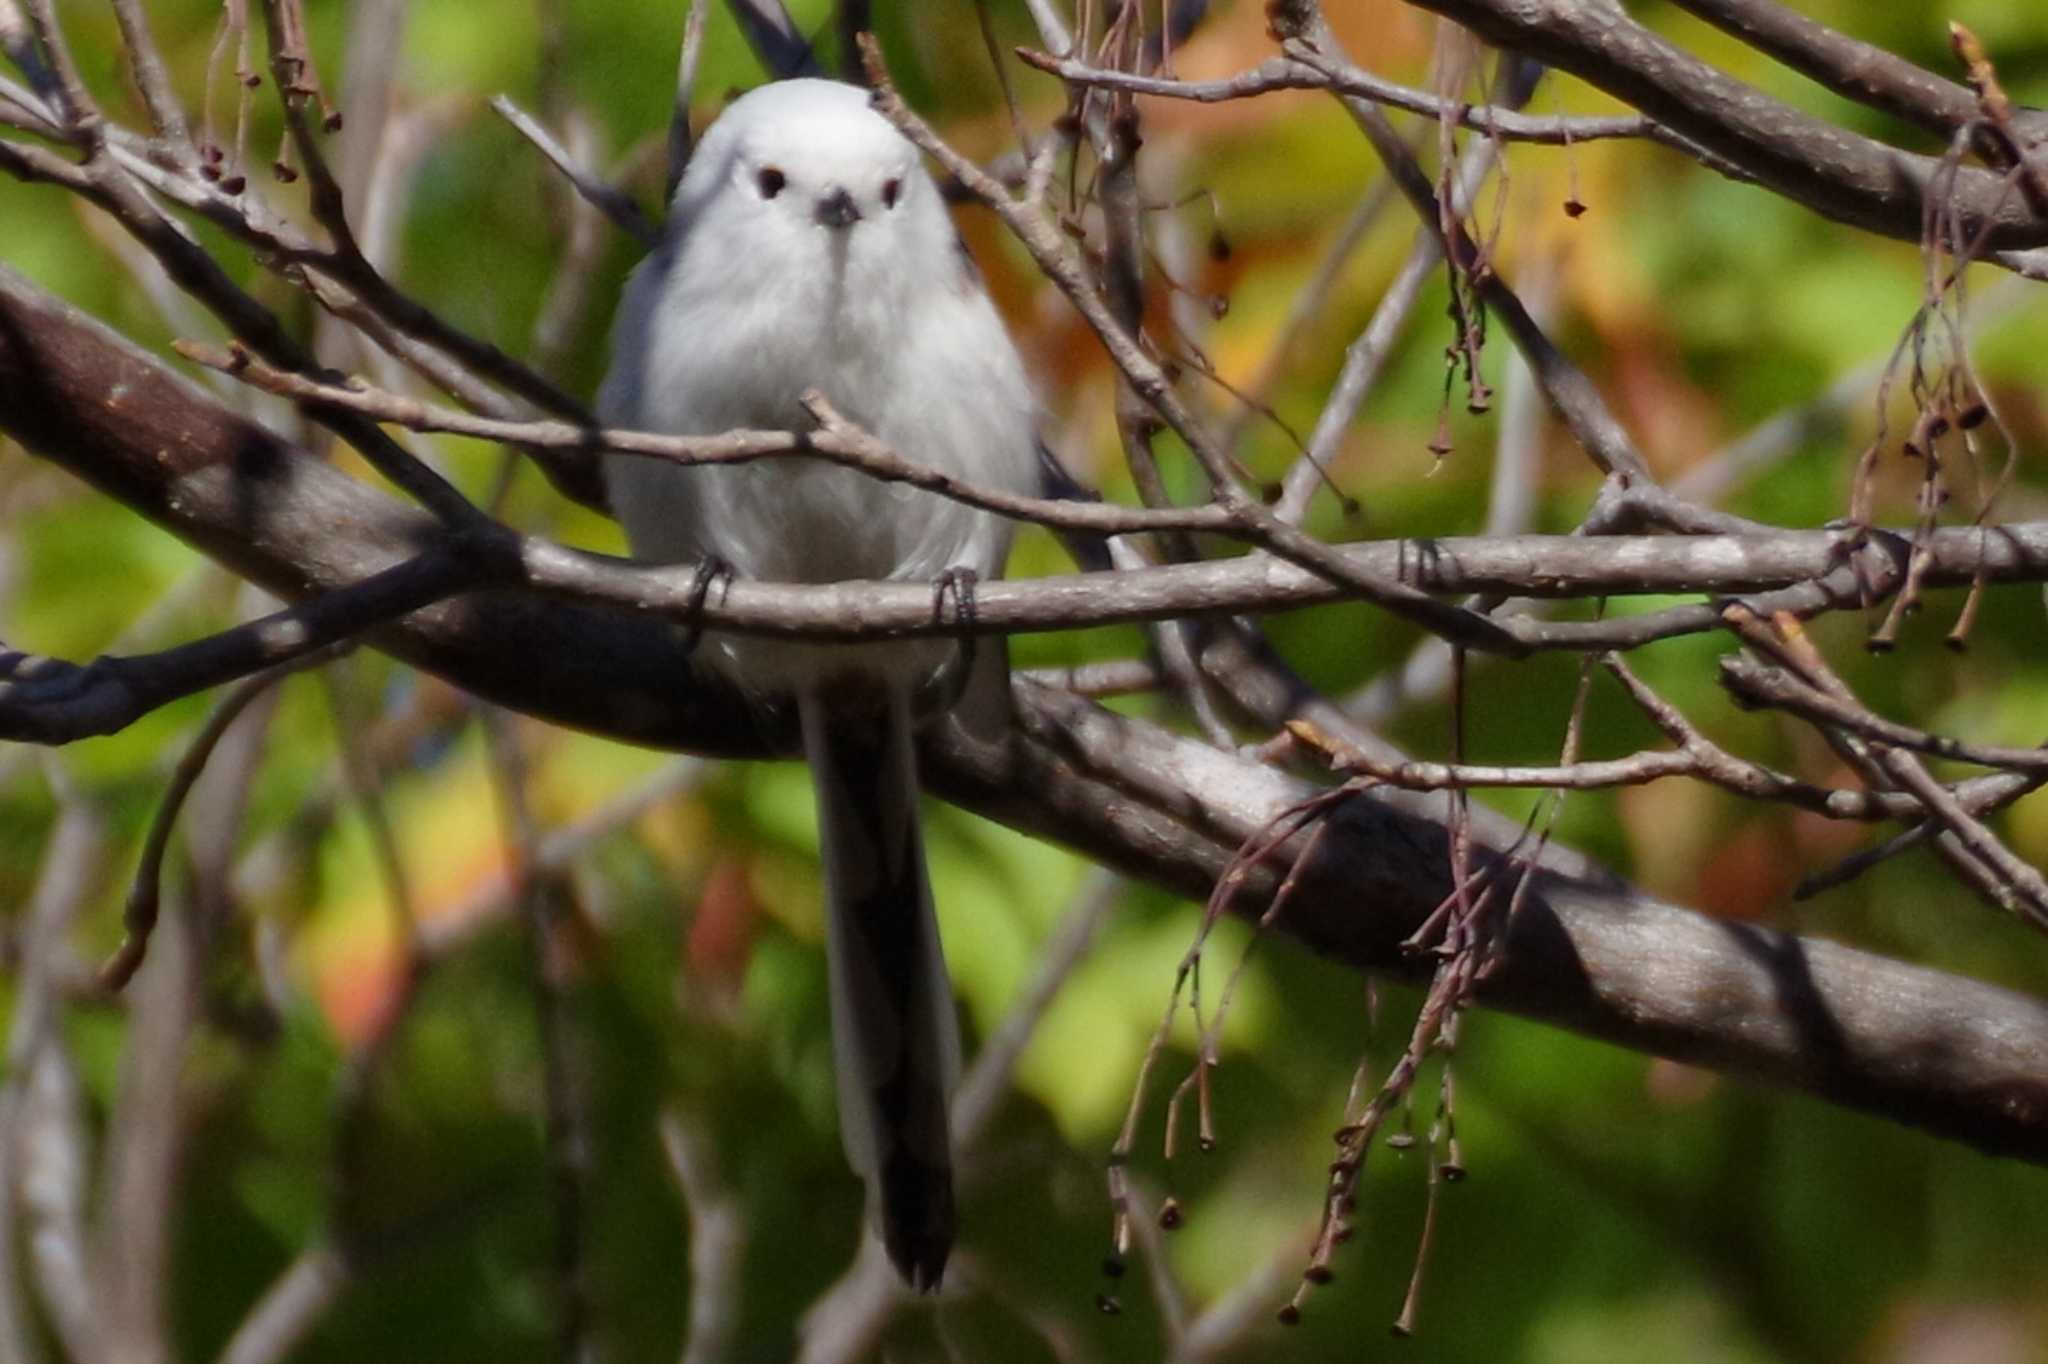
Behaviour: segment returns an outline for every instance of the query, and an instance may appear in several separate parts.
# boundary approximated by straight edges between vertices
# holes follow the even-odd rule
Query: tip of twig
[[[240,342],[234,342],[225,350],[202,342],[186,338],[177,338],[170,343],[175,353],[193,363],[204,367],[230,373],[246,368],[252,358]]]
[[[125,939],[117,950],[97,971],[94,982],[96,990],[105,995],[118,995],[129,983],[144,960],[145,941],[132,935]]]
[[[873,88],[875,101],[879,103],[890,97],[891,91],[887,70],[882,58],[879,42],[871,32],[864,31],[855,35],[855,42],[859,52],[861,68],[869,84]]]
[[[798,398],[799,404],[818,426],[821,430],[830,431],[845,425],[845,420],[821,389],[811,388],[803,391]]]

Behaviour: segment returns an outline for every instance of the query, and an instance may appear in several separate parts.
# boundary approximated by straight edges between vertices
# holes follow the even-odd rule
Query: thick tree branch
[[[0,267],[0,429],[264,588],[294,600],[351,586],[451,542],[432,518],[375,492],[208,399],[179,375]],[[602,610],[569,611],[525,594],[492,593],[438,603],[406,616],[399,627],[369,636],[380,648],[432,671],[464,675],[464,685],[479,695],[578,728],[607,732],[632,741],[731,756],[759,756],[774,720],[713,680],[679,686],[693,672],[677,638],[663,626]],[[571,662],[588,658],[591,669],[524,671],[504,650]]]
[[[1676,0],[1680,6],[1841,95],[1893,115],[1946,141],[1961,127],[1980,115],[1977,97],[1964,85],[1944,78],[1883,49],[1836,31],[1774,0]]]
[[[1657,902],[1614,882],[1543,871],[1513,922],[1504,957],[1480,988],[1485,1003],[1627,1046],[1769,1080],[1995,1151],[2048,1164],[2048,1005],[2011,992],[1848,948],[1715,920]],[[140,352],[19,282],[0,293],[0,426],[252,579],[293,596],[344,585],[425,548],[443,533],[427,516],[256,430]],[[1312,789],[1299,780],[1042,687],[1018,685],[1016,731],[996,746],[941,727],[925,744],[926,779],[936,793],[1181,893],[1204,898],[1245,840]],[[424,608],[370,636],[378,646],[505,705],[628,742],[740,757],[787,751],[789,735],[776,716],[691,673],[676,631],[645,617],[500,592]],[[1346,804],[1278,927],[1351,966],[1417,978],[1429,969],[1401,946],[1451,889],[1446,826],[1363,794]],[[1274,887],[1274,869],[1249,881],[1234,907],[1255,914]]]
[[[1705,63],[1632,19],[1611,0],[1410,0],[1418,6],[1455,20],[1489,41],[1569,71],[1755,177],[1762,185],[1829,218],[1901,240],[1919,241],[1926,222],[1925,196],[1931,184],[1945,182],[1936,159],[1886,146],[1781,103]],[[1956,173],[1946,206],[1969,239],[1982,238],[1991,249],[2035,247],[2048,242],[2048,225],[1993,172],[1965,166]]]

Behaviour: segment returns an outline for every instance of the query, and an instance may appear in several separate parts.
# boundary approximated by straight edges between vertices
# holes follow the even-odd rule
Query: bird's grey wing
[[[603,425],[636,429],[644,424],[642,395],[645,387],[645,372],[653,347],[653,322],[673,251],[666,245],[657,247],[633,269],[623,290],[612,328],[610,365],[597,393],[596,414]]]

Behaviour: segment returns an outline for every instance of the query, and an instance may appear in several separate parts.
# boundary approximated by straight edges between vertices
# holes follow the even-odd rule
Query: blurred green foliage
[[[337,736],[366,744],[411,707],[444,716],[398,744],[385,794],[419,914],[431,925],[497,884],[505,859],[483,743],[436,686],[364,657],[336,670],[347,706],[309,676],[282,688],[242,845],[284,850],[219,937],[208,1014],[189,1049],[170,1303],[181,1357],[213,1357],[265,1287],[317,1236],[349,1234],[371,1251],[295,1360],[525,1361],[551,1358],[552,1229],[530,960],[511,915],[490,916],[445,954],[371,1078],[351,1199],[333,1200],[339,1086],[394,983],[392,903],[361,808],[333,792]],[[1414,1340],[1380,1344],[1405,1290],[1425,1203],[1422,1159],[1378,1150],[1362,1191],[1362,1231],[1294,1334],[1259,1325],[1228,1358],[1723,1362],[1942,1359],[1950,1342],[1992,1340],[1997,1360],[2048,1360],[2048,1177],[1875,1122],[1475,1011],[1459,1036],[1456,1117],[1470,1180],[1446,1191]],[[810,796],[798,767],[721,770],[599,842],[574,874],[585,922],[566,1002],[590,1126],[587,1244],[593,1315],[613,1360],[673,1358],[687,1322],[690,1220],[658,1136],[665,1110],[700,1125],[747,1229],[732,1360],[787,1358],[799,1320],[854,1252],[862,1208],[835,1136]],[[1143,1119],[1134,1176],[1152,1198],[1172,1186],[1189,1216],[1163,1247],[1185,1302],[1162,1305],[1141,1263],[1119,1288],[1121,1316],[1096,1312],[1109,1218],[1101,1170],[1199,908],[1133,888],[1039,1026],[967,1188],[960,1296],[901,1312],[885,1339],[889,1359],[1159,1359],[1163,1312],[1200,1309],[1270,1270],[1291,1289],[1353,1069],[1392,1059],[1416,1000],[1275,943],[1259,945],[1225,1034],[1216,1153],[1158,1160],[1164,1095],[1191,1063],[1191,1031],[1174,1036]],[[1553,330],[1594,374],[1662,472],[1680,475],[1750,428],[1886,356],[1920,296],[1916,250],[1862,237],[1644,145],[1514,150],[1500,242],[1504,271],[1546,296]],[[679,4],[415,0],[394,79],[401,109],[439,125],[408,186],[393,275],[452,320],[521,354],[560,262],[561,190],[537,156],[482,105],[502,90],[530,109],[589,113],[607,164],[623,166],[668,115]],[[1824,933],[2042,993],[2044,948],[1915,855],[1806,906],[1787,902],[1792,883],[1864,839],[1705,789],[1670,785],[1567,801],[1560,833],[1669,898]],[[1192,292],[1231,304],[1200,344],[1234,382],[1254,373],[1374,167],[1340,110],[1306,96],[1224,107],[1147,106],[1154,198],[1209,189],[1230,259],[1173,264]],[[162,646],[230,623],[251,604],[191,551],[12,448],[0,455],[0,624],[9,643],[70,657]],[[1324,534],[1463,534],[1483,525],[1498,415],[1451,417],[1456,450],[1439,465],[1426,449],[1443,397],[1444,293],[1434,284],[1334,472],[1364,506],[1358,523],[1318,510]],[[1891,657],[1865,658],[1850,619],[1816,632],[1860,692],[1881,710],[1989,742],[2038,743],[2048,688],[2036,592],[1988,598],[1967,656],[1939,647],[1958,600],[1938,594]],[[931,865],[971,1038],[998,1026],[1087,877],[1073,857],[947,808],[931,812]],[[196,312],[164,312],[81,209],[53,190],[0,182],[1,259],[150,345],[216,330]],[[961,218],[1046,380],[1047,411],[1067,461],[1120,497],[1106,368],[982,214]],[[111,847],[79,941],[92,954],[112,947],[128,870],[165,773],[208,704],[195,699],[55,759],[107,816]],[[880,29],[907,94],[962,146],[993,156],[1010,134],[969,7],[881,7]],[[2048,496],[2047,310],[1984,273],[1977,366],[2023,445],[2005,515],[2038,515]],[[2048,10],[2028,0],[1889,7],[1809,0],[1806,11],[1946,71],[1944,16],[1975,24],[2016,96],[2048,104]],[[1276,415],[1304,432],[1413,233],[1393,211],[1341,273],[1270,394]],[[1476,663],[1466,751],[1482,762],[1553,761],[1579,674],[1574,660]],[[1875,409],[1866,388],[1728,499],[1739,513],[1806,526],[1839,514]],[[1712,679],[1719,637],[1646,648],[1632,664],[1717,741],[1818,780],[1831,759],[1781,722],[1732,711]],[[1309,678],[1341,695],[1401,665],[1416,632],[1363,607],[1278,617],[1271,635]],[[523,730],[542,822],[570,824],[657,771],[663,759],[536,727]],[[0,752],[0,893],[18,917],[56,809],[36,761]],[[1678,40],[1769,92],[1866,132],[1917,141],[1660,4],[1640,7]],[[1346,16],[1355,55],[1378,71],[1421,82],[1435,22],[1387,0]],[[120,1113],[126,1032],[117,1014],[83,1010],[67,1024],[97,1131]],[[183,97],[198,104],[218,5],[162,0],[147,7]],[[61,6],[87,80],[119,116],[136,118],[107,9]],[[1224,6],[1179,58],[1186,74],[1224,74],[1266,55],[1255,5]],[[606,311],[634,251],[612,239],[560,380],[588,393],[604,367]],[[701,121],[762,75],[725,12],[714,9],[696,106]],[[1598,478],[1554,430],[1540,462],[1538,527],[1574,525]],[[616,549],[617,531],[521,475],[506,515],[580,544]],[[1133,654],[1138,633],[1107,629],[1016,640],[1018,662],[1048,667]],[[1613,685],[1597,681],[1586,714],[1590,755],[1615,756],[1657,739]],[[276,941],[290,1005],[255,1030],[216,1017],[256,997],[253,959]],[[309,0],[314,46],[331,90],[345,89],[349,4]],[[1392,735],[1426,757],[1450,751],[1448,712],[1429,701],[1400,711]],[[426,442],[472,491],[497,477],[496,450]],[[1276,477],[1295,455],[1278,423],[1254,422],[1246,463]],[[2025,856],[2048,856],[2048,814],[2037,797],[2001,826]],[[305,307],[232,244],[227,268],[302,325]],[[1040,126],[1060,109],[1050,80],[1013,71],[1027,116]],[[1611,109],[1576,82],[1552,80],[1538,111]],[[265,90],[246,137],[259,167],[280,133]],[[1206,958],[1219,983],[1250,941],[1226,923]],[[1028,536],[1014,571],[1061,572],[1058,548]],[[1201,202],[1161,215],[1198,240],[1213,227]],[[993,14],[1004,41],[1030,40],[1021,3]],[[1417,1087],[1415,1126],[1429,1126],[1438,1075]],[[805,31],[829,32],[825,3],[794,6]],[[1887,482],[1889,514],[1908,509],[1909,473]],[[1510,382],[1498,335],[1485,356],[1491,383]],[[1570,183],[1592,212],[1573,222],[1558,210]]]

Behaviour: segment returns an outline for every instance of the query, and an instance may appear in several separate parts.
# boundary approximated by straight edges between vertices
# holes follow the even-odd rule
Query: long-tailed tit
[[[907,458],[982,485],[1027,492],[1038,485],[1034,399],[1022,365],[914,148],[850,85],[806,78],[769,85],[736,100],[705,134],[678,186],[662,242],[634,273],[620,307],[599,413],[609,425],[680,434],[809,426],[798,397],[811,388]],[[816,790],[827,885],[831,999],[841,1127],[850,1162],[865,1179],[887,1254],[916,1288],[936,1286],[955,1235],[946,1101],[959,1064],[959,1039],[919,836],[912,738],[915,702],[962,653],[953,640],[824,645],[710,634],[703,643],[710,662],[751,693],[795,699]],[[1005,520],[955,501],[803,456],[695,469],[648,459],[613,457],[606,468],[612,506],[642,559],[712,563],[739,575],[788,583],[875,579],[937,580],[963,569],[983,577],[1001,572],[1011,535]]]

